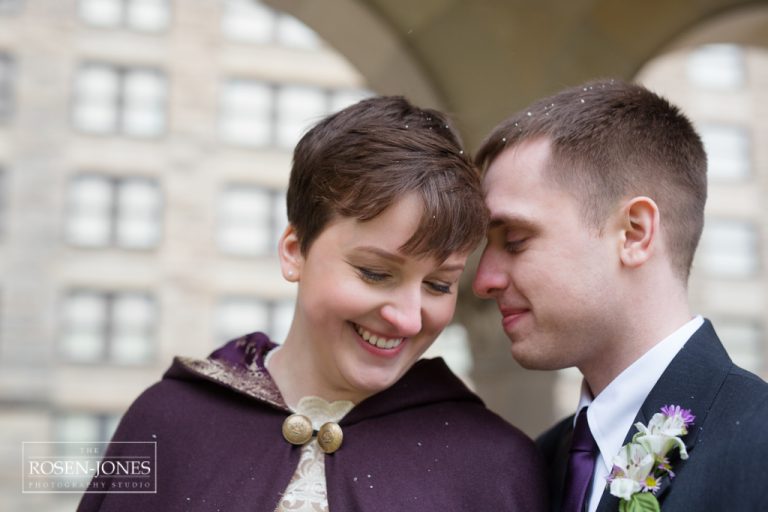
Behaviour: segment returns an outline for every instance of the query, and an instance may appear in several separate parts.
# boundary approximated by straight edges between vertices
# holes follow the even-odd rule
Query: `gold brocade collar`
[[[268,371],[257,364],[256,359],[250,364],[243,368],[230,365],[219,360],[210,358],[203,360],[185,357],[176,357],[177,362],[189,371],[204,378],[274,406],[290,413],[290,409],[286,404],[278,388]]]
[[[319,397],[311,396],[302,397],[294,410],[286,404],[275,382],[266,367],[266,358],[253,357],[247,364],[232,364],[213,357],[204,360],[182,357],[177,357],[176,362],[188,371],[198,376],[269,404],[287,412],[294,412],[283,423],[283,436],[290,443],[296,445],[304,445],[316,436],[318,445],[326,453],[333,453],[341,446],[343,435],[338,423],[354,406],[353,402],[344,400],[329,402]],[[279,348],[274,348],[260,355],[271,355]],[[244,344],[240,348],[250,348]]]

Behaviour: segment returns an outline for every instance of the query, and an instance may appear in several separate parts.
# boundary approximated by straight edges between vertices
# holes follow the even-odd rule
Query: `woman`
[[[278,245],[283,277],[299,285],[295,313],[289,333],[279,348],[260,332],[230,342],[203,361],[177,358],[160,383],[147,390],[125,414],[113,441],[157,441],[157,492],[153,494],[86,494],[78,510],[220,510],[289,511],[542,510],[543,490],[538,457],[530,440],[491,412],[438,359],[417,361],[453,317],[459,278],[469,254],[484,234],[487,216],[477,174],[444,116],[436,111],[418,109],[397,96],[365,100],[321,121],[302,138],[295,150],[287,197],[289,225]],[[112,444],[110,457],[121,453],[120,445]]]

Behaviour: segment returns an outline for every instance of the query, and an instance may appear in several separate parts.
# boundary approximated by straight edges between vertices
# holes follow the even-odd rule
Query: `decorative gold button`
[[[313,433],[312,425],[310,419],[303,415],[297,414],[293,414],[284,420],[282,428],[282,433],[285,439],[290,443],[294,445],[302,445],[311,440]]]
[[[331,422],[327,422],[321,426],[318,432],[317,441],[320,447],[325,453],[329,454],[333,453],[339,449],[343,440],[343,433],[341,428],[337,423]]]

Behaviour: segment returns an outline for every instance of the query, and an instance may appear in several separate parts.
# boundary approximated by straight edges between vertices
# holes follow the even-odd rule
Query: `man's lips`
[[[502,324],[505,330],[509,330],[525,315],[531,311],[527,308],[515,307],[499,307],[502,317]]]

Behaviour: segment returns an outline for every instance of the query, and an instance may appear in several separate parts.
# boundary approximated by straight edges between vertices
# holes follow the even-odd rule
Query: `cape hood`
[[[232,392],[243,394],[261,401],[283,411],[290,412],[269,372],[265,369],[264,360],[268,352],[277,347],[265,334],[257,332],[249,334],[228,343],[203,360],[180,357],[176,357],[163,378],[185,381],[205,380],[221,386]],[[468,401],[483,404],[482,400],[466,387],[464,383],[454,375],[441,358],[420,360],[391,387],[368,398],[360,403],[341,421],[340,425],[352,425],[362,420],[410,408],[448,401]]]

